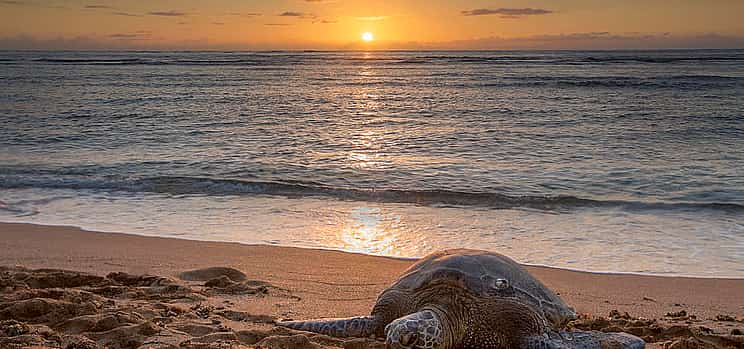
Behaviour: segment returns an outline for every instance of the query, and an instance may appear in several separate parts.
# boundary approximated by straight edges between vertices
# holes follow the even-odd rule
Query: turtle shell
[[[409,292],[414,295],[420,290],[437,285],[445,284],[451,287],[458,287],[476,297],[497,299],[498,298],[512,298],[529,305],[540,313],[555,326],[559,326],[568,321],[576,318],[576,313],[559,297],[534,277],[523,267],[510,258],[500,254],[486,251],[458,249],[434,252],[407,269],[392,287]]]

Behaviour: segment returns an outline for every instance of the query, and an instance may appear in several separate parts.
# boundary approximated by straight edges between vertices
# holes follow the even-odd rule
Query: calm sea
[[[466,247],[500,251],[522,262],[588,270],[744,278],[744,50],[681,51],[447,52],[0,52],[0,221],[74,225],[90,229],[195,239],[327,248],[414,258],[439,248]]]

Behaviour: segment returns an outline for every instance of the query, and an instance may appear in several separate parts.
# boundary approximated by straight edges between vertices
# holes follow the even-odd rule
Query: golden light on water
[[[361,36],[362,40],[365,42],[370,42],[374,41],[374,34],[370,32],[364,32]]]
[[[339,232],[339,238],[344,245],[344,249],[356,252],[390,255],[395,254],[395,240],[394,235],[388,230],[391,228],[384,223],[382,214],[380,208],[361,206],[353,209],[346,224]]]

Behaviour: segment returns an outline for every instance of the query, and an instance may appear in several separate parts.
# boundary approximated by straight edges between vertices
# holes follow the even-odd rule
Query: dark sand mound
[[[217,278],[211,279],[205,282],[204,286],[214,293],[230,294],[234,295],[245,294],[268,294],[270,288],[275,288],[274,286],[268,283],[259,281],[250,281],[236,282],[224,275]]]
[[[211,267],[207,268],[194,270],[183,272],[178,275],[179,278],[186,281],[206,281],[222,277],[226,277],[233,281],[238,282],[246,280],[246,275],[240,271],[229,267]]]

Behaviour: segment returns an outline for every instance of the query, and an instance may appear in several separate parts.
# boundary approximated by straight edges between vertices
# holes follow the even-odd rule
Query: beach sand
[[[414,261],[322,250],[196,241],[83,231],[77,228],[24,224],[0,224],[0,348],[40,347],[81,348],[205,348],[260,347],[269,348],[330,347],[363,348],[381,346],[380,342],[367,339],[341,340],[278,328],[271,323],[278,319],[300,319],[368,314],[378,294],[396,279]],[[744,279],[713,279],[589,273],[542,267],[528,267],[529,271],[556,292],[583,316],[570,326],[603,330],[623,330],[644,337],[651,347],[691,348],[724,347],[744,348]]]

